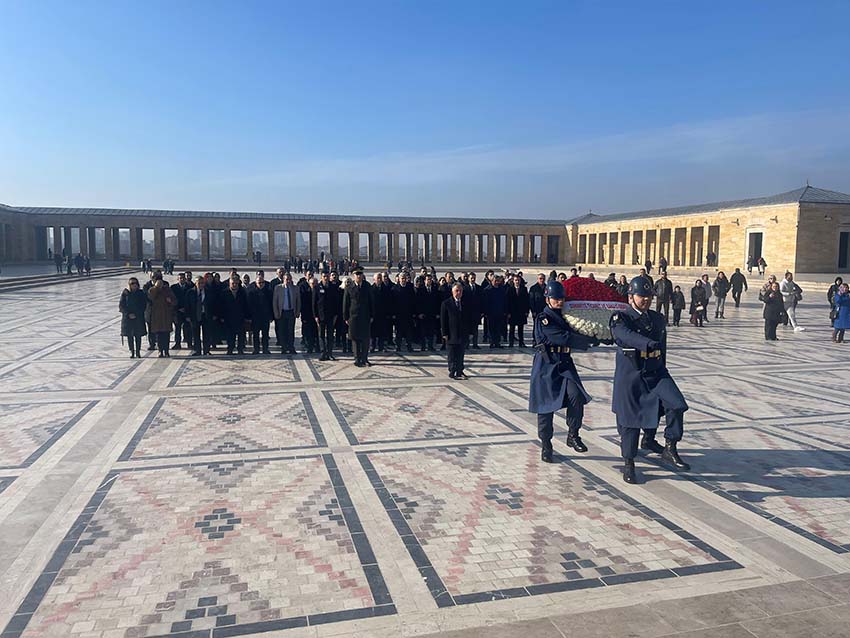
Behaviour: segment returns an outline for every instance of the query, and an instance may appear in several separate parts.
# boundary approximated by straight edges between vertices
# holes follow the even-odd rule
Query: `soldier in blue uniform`
[[[652,285],[646,277],[638,276],[631,280],[629,290],[630,309],[613,313],[610,324],[617,351],[612,406],[621,440],[621,452],[624,459],[623,479],[627,483],[636,483],[634,460],[637,452],[639,431],[644,431],[640,445],[641,449],[661,454],[664,462],[682,470],[689,470],[690,466],[679,457],[677,446],[683,435],[683,416],[688,407],[684,397],[666,368],[666,320],[662,314],[649,309],[653,291]],[[663,448],[655,439],[661,414],[665,416],[666,427],[664,433],[666,444]]]
[[[588,451],[580,437],[584,406],[591,398],[584,388],[571,357],[571,350],[585,350],[600,343],[597,339],[584,336],[572,331],[563,317],[562,311],[565,295],[562,284],[557,281],[548,281],[545,292],[546,307],[535,319],[533,328],[534,334],[535,352],[530,380],[529,411],[538,414],[538,434],[542,444],[541,460],[548,463],[552,463],[553,413],[562,408],[567,407],[566,421],[568,428],[567,445],[580,453]]]

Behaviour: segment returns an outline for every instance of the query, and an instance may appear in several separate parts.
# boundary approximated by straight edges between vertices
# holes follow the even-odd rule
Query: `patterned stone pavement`
[[[613,351],[605,347],[575,357],[593,401],[586,410],[586,455],[576,455],[563,444],[563,413],[558,417],[557,464],[540,464],[535,417],[526,411],[530,350],[471,351],[467,356],[469,382],[448,381],[444,353],[377,353],[370,368],[355,368],[349,354],[332,363],[299,356],[189,358],[186,350],[131,361],[119,337],[115,311],[123,277],[6,293],[0,332],[0,637],[143,638],[402,636],[443,633],[454,636],[689,636],[691,625],[704,637],[850,635],[834,631],[849,614],[839,605],[850,582],[850,372],[846,367],[850,348],[829,343],[824,307],[803,306],[799,313],[808,332],[781,331],[779,343],[764,343],[755,292],[721,321],[671,330],[670,367],[690,402],[682,450],[694,467],[689,474],[673,474],[650,456],[638,460],[644,484],[630,487],[620,482],[616,432],[610,402]],[[817,602],[828,608],[819,619],[784,619]],[[638,601],[643,606],[619,617],[616,609]],[[55,318],[28,324],[34,310]],[[722,613],[707,614],[700,606],[721,605]],[[644,618],[639,632],[626,618]]]

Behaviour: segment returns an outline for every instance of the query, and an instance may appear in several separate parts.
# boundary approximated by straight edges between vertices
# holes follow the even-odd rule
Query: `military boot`
[[[661,454],[664,452],[664,448],[655,440],[654,436],[650,436],[644,433],[641,439],[640,448],[654,453]]]
[[[541,460],[546,463],[553,463],[553,450],[550,443],[549,445],[544,444],[542,448],[541,455]]]
[[[578,431],[574,431],[570,430],[568,434],[566,443],[568,447],[573,448],[576,452],[583,453],[588,451],[588,449],[583,443],[579,435]]]
[[[678,469],[687,471],[690,470],[690,465],[683,461],[678,454],[677,449],[677,443],[674,441],[667,440],[662,453],[662,460],[672,465]]]
[[[632,484],[636,484],[637,480],[634,461],[633,459],[624,459],[623,475],[623,479],[625,483]]]

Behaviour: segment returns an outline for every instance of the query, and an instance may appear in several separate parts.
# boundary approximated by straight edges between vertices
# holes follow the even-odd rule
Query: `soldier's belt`
[[[662,356],[662,354],[661,350],[653,350],[655,351],[645,352],[641,352],[640,354],[641,358],[657,358]]]
[[[550,347],[550,351],[554,353],[570,353],[570,348],[565,346],[563,347]]]

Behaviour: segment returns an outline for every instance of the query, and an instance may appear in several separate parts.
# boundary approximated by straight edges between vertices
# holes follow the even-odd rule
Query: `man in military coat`
[[[370,327],[372,320],[372,302],[371,287],[369,283],[365,281],[362,269],[357,269],[354,273],[354,285],[346,288],[344,293],[342,311],[344,320],[348,328],[349,337],[352,342],[356,367],[371,366],[368,357],[370,334]]]
[[[663,315],[650,309],[653,287],[647,278],[639,276],[631,280],[629,290],[629,309],[613,313],[610,324],[617,351],[612,406],[621,440],[621,452],[624,459],[623,479],[627,483],[637,483],[634,461],[637,452],[639,431],[645,431],[639,447],[651,452],[660,453],[664,462],[682,470],[687,470],[691,467],[678,456],[677,445],[683,435],[683,416],[688,407],[684,397],[666,367],[666,321]],[[655,437],[661,415],[665,416],[665,447],[656,442]]]
[[[535,350],[530,380],[529,411],[538,414],[538,435],[542,444],[541,461],[552,463],[553,413],[562,408],[567,407],[566,421],[568,428],[567,445],[580,453],[588,451],[580,436],[585,404],[592,400],[582,384],[571,355],[573,350],[586,350],[600,342],[596,339],[573,332],[563,317],[562,311],[565,295],[563,285],[557,281],[549,281],[546,287],[546,307],[534,320]]]

